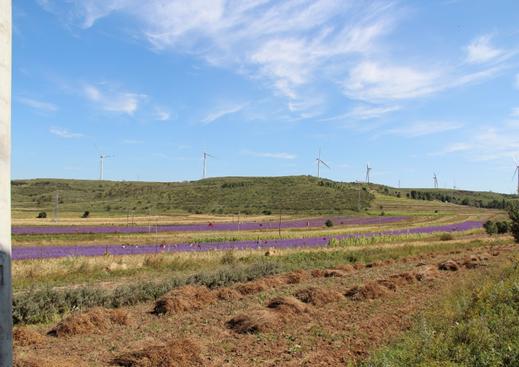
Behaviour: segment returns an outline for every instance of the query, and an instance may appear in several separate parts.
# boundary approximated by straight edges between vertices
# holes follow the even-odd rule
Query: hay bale
[[[26,326],[21,326],[13,328],[13,338],[14,344],[21,347],[35,345],[40,344],[44,342],[44,336],[38,332]]]
[[[254,294],[261,292],[267,289],[268,288],[266,284],[263,280],[258,280],[254,281],[240,284],[235,287],[236,290],[243,295],[247,295]]]
[[[285,284],[297,284],[301,282],[309,279],[309,274],[306,272],[302,270],[298,270],[296,271],[290,272],[282,276]]]
[[[239,314],[226,322],[226,327],[240,334],[245,334],[263,332],[268,331],[274,329],[276,321],[276,317],[273,313],[266,310],[257,310],[247,313]]]
[[[125,353],[111,361],[113,365],[132,367],[170,367],[174,366],[193,367],[204,366],[205,364],[202,358],[199,345],[190,339],[182,338],[177,340],[173,340],[164,345],[153,346],[134,352]]]
[[[314,305],[315,306],[321,306],[330,303],[339,301],[344,298],[340,293],[332,290],[319,288],[315,287],[311,287],[303,289],[296,292],[294,295],[296,298],[305,303]]]
[[[324,269],[323,276],[326,277],[343,277],[347,275],[348,273],[344,271],[335,269],[326,269],[325,271]]]
[[[453,260],[448,260],[438,264],[438,268],[439,270],[448,271],[458,271],[459,269],[459,267],[458,263]]]
[[[345,294],[346,297],[356,301],[361,301],[371,299],[375,299],[380,298],[387,295],[387,289],[384,287],[376,283],[371,282],[361,286],[356,286],[349,289]]]
[[[154,308],[152,312],[157,315],[170,314],[174,314],[179,312],[188,311],[199,310],[216,300],[216,295],[204,286],[198,286],[189,285],[177,288],[169,292],[156,301]]]
[[[298,314],[303,313],[308,311],[308,307],[302,302],[298,299],[294,297],[290,296],[281,296],[275,298],[268,302],[267,307],[283,313],[291,313]]]
[[[390,290],[395,291],[396,291],[397,287],[397,285],[394,280],[382,279],[381,280],[377,280],[377,284],[378,284]]]
[[[108,272],[111,272],[123,270],[127,270],[128,268],[127,264],[123,263],[112,262],[104,269]]]
[[[277,252],[274,248],[271,248],[267,250],[264,255],[267,256],[274,256],[278,253]]]
[[[97,307],[85,312],[80,312],[74,313],[64,319],[48,332],[48,335],[59,337],[85,334],[92,333],[101,333],[111,328],[115,325],[126,325],[130,324],[132,320],[128,311],[120,309],[108,309]]]
[[[238,300],[244,297],[240,294],[237,290],[230,288],[220,288],[215,291],[216,295],[216,297],[220,300],[227,300],[225,301]]]

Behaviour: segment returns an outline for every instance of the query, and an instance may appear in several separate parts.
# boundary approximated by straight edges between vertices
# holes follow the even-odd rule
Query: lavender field
[[[262,222],[222,223],[215,222],[204,224],[172,225],[124,226],[84,226],[80,225],[66,226],[55,225],[51,226],[13,226],[12,231],[13,235],[50,234],[106,234],[129,233],[166,232],[185,232],[218,231],[255,230],[270,229],[276,229],[280,227],[284,229],[293,228],[300,228],[323,227],[328,219],[332,221],[334,225],[361,225],[394,223],[406,220],[409,217],[401,216],[393,217],[340,217],[318,218],[291,220],[279,222],[275,221]]]
[[[255,241],[253,240],[243,241],[213,242],[191,244],[187,243],[171,245],[149,245],[129,246],[121,245],[71,246],[46,246],[13,248],[13,260],[52,258],[75,256],[131,255],[171,252],[210,251],[260,249],[274,248],[285,249],[291,248],[320,247],[327,246],[330,240],[334,239],[338,240],[356,237],[369,237],[387,235],[422,234],[441,232],[458,232],[481,228],[483,222],[475,221],[464,222],[445,225],[431,226],[363,233],[334,236],[305,238]]]

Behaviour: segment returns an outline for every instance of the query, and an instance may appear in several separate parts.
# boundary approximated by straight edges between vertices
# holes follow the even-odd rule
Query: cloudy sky
[[[395,186],[431,187],[433,172],[438,174],[440,186],[508,192],[514,191],[514,155],[519,159],[519,2],[512,0],[362,1],[358,0],[189,0],[43,0],[31,1],[13,0],[13,174],[15,178],[50,177],[95,179],[98,175],[98,154],[108,154],[105,175],[106,179],[171,181],[199,179],[202,173],[202,151],[215,156],[207,162],[209,176],[316,174],[315,158],[321,148],[322,159],[331,167],[320,170],[325,177],[343,181],[360,180],[369,161],[374,181]]]

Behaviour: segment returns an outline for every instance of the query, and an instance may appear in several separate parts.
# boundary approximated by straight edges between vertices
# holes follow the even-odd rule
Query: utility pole
[[[0,0],[0,366],[5,367],[12,367],[12,293],[11,270],[11,143],[11,80],[12,71],[11,67],[12,57],[12,0]]]
[[[60,198],[59,191],[57,191],[55,195],[54,211],[53,220],[54,222],[58,222],[59,220],[59,202]]]
[[[281,227],[282,215],[282,211],[280,207],[279,218],[279,222],[278,229],[279,237],[281,237]]]

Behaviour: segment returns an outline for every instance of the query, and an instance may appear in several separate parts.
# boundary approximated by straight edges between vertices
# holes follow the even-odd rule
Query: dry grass
[[[274,315],[271,311],[265,310],[255,310],[248,313],[240,314],[232,318],[226,322],[226,327],[240,334],[245,334],[263,332],[269,331],[274,329],[277,321],[276,315]]]
[[[208,305],[216,301],[217,296],[205,286],[198,286],[188,285],[173,290],[163,296],[163,297],[156,301],[154,308],[152,312],[157,315],[168,314],[174,314],[179,312],[188,311],[199,310]]]
[[[453,260],[448,260],[438,264],[438,268],[439,270],[450,271],[457,271],[459,270],[459,266],[457,262]]]
[[[95,333],[101,333],[110,329],[115,325],[130,325],[132,320],[128,311],[121,309],[106,309],[97,307],[84,312],[78,312],[69,316],[64,319],[48,332],[49,335],[59,337]]]
[[[321,306],[330,303],[339,301],[344,298],[339,292],[332,290],[325,289],[314,287],[309,287],[304,289],[300,290],[295,293],[295,297],[304,303],[311,304],[315,306]]]
[[[362,301],[371,299],[375,299],[383,297],[387,295],[387,288],[375,282],[371,282],[361,286],[357,286],[353,287],[346,291],[345,296],[350,299],[357,301]]]
[[[200,346],[191,339],[183,338],[176,340],[172,340],[165,345],[153,346],[134,352],[125,353],[116,358],[112,362],[113,365],[132,367],[193,367],[204,366],[204,362],[200,356]]]
[[[20,346],[28,346],[40,344],[44,342],[44,336],[38,332],[31,328],[27,326],[20,326],[13,329],[13,340],[15,345]]]
[[[283,314],[298,314],[308,312],[308,306],[295,297],[289,296],[281,296],[275,298],[268,302],[267,307],[275,310]]]

